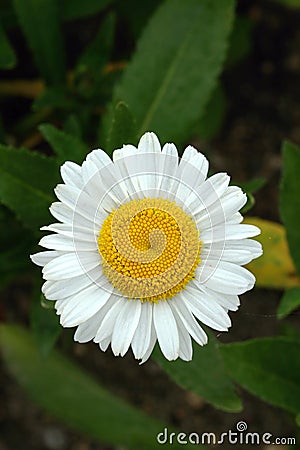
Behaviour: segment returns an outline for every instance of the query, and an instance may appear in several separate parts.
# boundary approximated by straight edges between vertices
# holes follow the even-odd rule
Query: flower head
[[[81,166],[67,161],[61,168],[63,183],[56,187],[55,192],[59,201],[52,204],[49,211],[60,222],[41,228],[52,233],[41,239],[40,245],[49,250],[32,255],[32,261],[43,267],[44,284],[42,290],[47,299],[56,301],[55,307],[63,327],[77,327],[74,338],[78,342],[95,341],[104,352],[111,343],[113,354],[123,356],[131,346],[134,356],[143,362],[148,359],[157,340],[165,357],[170,360],[178,358],[192,360],[192,338],[200,345],[206,344],[207,337],[198,321],[218,331],[226,331],[231,324],[228,312],[237,310],[239,303],[238,295],[252,288],[255,282],[254,276],[242,266],[262,254],[261,244],[249,238],[261,233],[257,227],[240,223],[243,219],[239,211],[246,202],[246,196],[239,187],[229,185],[229,176],[222,172],[207,178],[208,162],[205,156],[189,145],[179,160],[175,144],[165,144],[162,149],[155,133],[145,133],[137,146],[127,145],[113,152],[113,162],[103,150],[93,150]]]

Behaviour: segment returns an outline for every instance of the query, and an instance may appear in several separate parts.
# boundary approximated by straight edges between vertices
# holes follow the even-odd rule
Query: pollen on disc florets
[[[98,249],[102,259],[103,272],[112,284],[122,295],[131,299],[154,302],[173,297],[176,293],[180,292],[193,277],[196,268],[200,262],[200,255],[201,243],[199,239],[199,233],[192,218],[188,215],[174,202],[168,200],[156,198],[144,198],[130,201],[112,212],[105,220],[99,233],[98,242]]]

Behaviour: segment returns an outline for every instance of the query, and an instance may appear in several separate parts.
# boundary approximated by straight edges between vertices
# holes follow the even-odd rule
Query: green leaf
[[[120,102],[116,105],[110,131],[108,135],[106,148],[109,155],[112,155],[112,153],[115,149],[122,148],[123,144],[135,143],[136,139],[136,132],[134,120],[125,102]]]
[[[216,338],[210,332],[209,337],[209,342],[205,347],[195,346],[193,360],[187,363],[181,360],[177,360],[173,362],[167,361],[160,352],[155,352],[155,359],[174,381],[184,388],[189,389],[219,409],[225,411],[234,412],[241,411],[242,405],[240,398],[236,394],[233,384],[228,376],[223,363],[219,348],[219,344]]]
[[[37,231],[40,226],[48,222],[50,218],[50,214],[48,210],[50,203],[54,200],[53,189],[57,183],[59,178],[59,174],[57,164],[55,160],[51,158],[47,158],[37,153],[23,149],[16,149],[11,147],[0,145],[0,201],[17,215],[20,221],[27,227]]]
[[[16,64],[16,57],[14,51],[9,42],[1,24],[0,25],[0,68],[3,69],[9,69],[13,68]]]
[[[300,330],[288,323],[290,322],[286,321],[282,321],[280,324],[280,336],[285,336],[290,338],[294,340],[298,340],[300,343]]]
[[[223,123],[225,117],[226,107],[226,99],[224,91],[220,84],[217,84],[213,92],[205,109],[205,113],[201,119],[199,125],[195,128],[195,132],[199,135],[201,139],[207,140],[211,140],[220,130]]]
[[[31,268],[32,265],[28,256],[33,244],[33,240],[31,235],[26,235],[23,230],[23,235],[17,241],[12,239],[10,242],[10,249],[5,250],[1,250],[0,257],[0,271],[1,275],[10,276],[14,276],[22,274]],[[6,229],[1,231],[5,233]]]
[[[33,53],[37,67],[48,84],[59,84],[64,82],[65,76],[65,58],[63,41],[60,26],[60,4],[59,0],[13,0],[14,7],[19,21],[28,43]]]
[[[2,205],[0,205],[0,246],[1,250],[0,255],[0,271],[2,275],[10,275],[14,276],[17,274],[24,273],[28,268],[32,268],[32,265],[28,255],[32,246],[36,241],[36,237],[28,231],[24,232],[24,227],[15,218],[14,214],[8,209]]]
[[[242,183],[234,183],[236,184],[242,188],[244,192],[249,193],[255,193],[263,187],[266,183],[266,179],[262,177],[256,177],[258,178],[254,178],[246,182]]]
[[[81,124],[76,114],[69,114],[71,115],[67,116],[64,122],[63,127],[64,132],[77,138],[80,139],[82,138],[82,129]]]
[[[50,124],[44,124],[39,126],[39,130],[52,147],[58,157],[58,162],[62,163],[68,160],[80,163],[83,161],[88,152],[88,147],[78,138],[56,128]]]
[[[254,27],[254,22],[247,17],[237,16],[235,20],[229,42],[229,46],[226,61],[226,69],[231,67],[238,63],[242,60],[250,53],[253,41],[252,36],[252,31]]]
[[[46,108],[60,109],[64,111],[68,111],[74,109],[75,109],[76,105],[75,100],[64,86],[48,86],[33,102],[32,107],[35,112],[41,109]]]
[[[163,3],[156,11],[145,30],[138,44],[137,50],[131,62],[125,71],[123,79],[114,94],[114,103],[123,100],[129,107],[137,123],[138,137],[146,131],[155,131],[163,142],[168,141],[181,143],[189,137],[193,127],[201,116],[215,86],[218,75],[221,71],[226,52],[228,36],[230,31],[233,17],[234,0],[224,0],[220,2],[209,0],[170,0]]]
[[[300,415],[299,413],[296,417],[296,422],[299,427],[300,427]]]
[[[64,20],[72,20],[76,19],[95,14],[101,11],[109,5],[113,1],[111,0],[61,0],[60,5],[62,13]]]
[[[280,302],[279,306],[277,310],[277,317],[280,319],[284,318],[300,306],[300,287],[294,287],[285,291],[285,292]]]
[[[143,30],[146,24],[156,8],[161,4],[161,0],[151,0],[146,2],[142,2],[139,0],[126,0],[126,2],[122,1],[117,1],[115,5],[116,11],[118,16],[122,18],[122,22],[125,21],[129,32],[133,41],[136,41],[139,36]],[[132,13],[134,10],[134,14]]]
[[[77,63],[77,71],[88,69],[92,69],[96,73],[102,74],[101,72],[104,66],[108,61],[111,53],[114,35],[115,23],[115,16],[111,13],[106,16],[100,27],[98,32],[92,42],[88,45],[80,56]]]
[[[12,28],[16,28],[18,25],[17,19],[13,8],[10,0],[6,0],[4,4],[3,0],[1,3],[0,14],[0,18],[1,22],[5,28],[7,30]]]
[[[232,377],[236,381],[243,387],[265,401],[295,413],[300,412],[300,361],[299,357],[300,347],[300,341],[285,337],[280,337],[276,338],[268,338],[251,340],[239,343],[222,345],[220,350],[226,366]]]
[[[113,0],[84,0],[86,1],[78,0],[60,0],[59,3],[60,13],[62,20],[73,20],[78,19],[92,15],[100,12],[112,3],[113,3]],[[15,12],[9,3],[6,5],[1,5],[0,12],[0,16],[6,28],[12,28],[17,26],[17,20],[15,14]],[[9,2],[11,0],[6,0]]]
[[[156,437],[163,429],[165,425],[129,405],[100,386],[92,377],[85,373],[75,364],[54,350],[47,359],[43,358],[38,351],[30,334],[20,327],[9,325],[0,325],[0,340],[4,361],[10,371],[21,385],[38,404],[73,428],[92,437],[112,444],[135,448],[152,450],[158,447]],[[176,444],[165,447],[179,450],[181,446]],[[192,449],[191,445],[185,447]]]
[[[24,232],[24,228],[15,218],[14,214],[1,204],[0,207],[0,246],[1,250],[0,255],[0,291],[9,282],[13,280],[16,276],[24,275],[32,269],[32,264],[28,256],[32,248],[36,241],[36,237],[28,231]]]
[[[298,274],[300,274],[300,235],[299,231],[300,215],[300,204],[299,200],[300,186],[300,179],[299,175],[300,167],[300,148],[289,142],[285,142],[283,145],[283,170],[280,193],[280,210],[282,219],[286,229],[288,242],[292,258],[293,258]]]
[[[40,288],[37,294],[36,292],[32,301],[30,319],[31,323],[31,327],[36,344],[40,352],[41,356],[45,357],[49,355],[50,352],[53,348],[60,334],[62,329],[60,325],[58,316],[56,315],[56,311],[48,306],[47,302],[44,296],[40,294]],[[54,305],[54,302],[51,303]]]

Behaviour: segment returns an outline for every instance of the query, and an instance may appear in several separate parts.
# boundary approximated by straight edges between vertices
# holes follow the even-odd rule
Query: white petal
[[[94,339],[105,316],[110,309],[113,305],[115,300],[113,293],[105,304],[104,304],[96,314],[86,321],[82,323],[78,326],[77,330],[74,336],[74,340],[80,342],[87,342],[92,339]]]
[[[143,198],[143,194],[141,191],[141,187],[139,182],[140,170],[138,166],[138,160],[140,157],[138,151],[135,147],[131,146],[125,146],[121,149],[119,149],[114,152],[115,166],[119,171],[122,177],[122,182],[126,189],[128,193],[128,197],[131,199]]]
[[[67,184],[76,187],[80,189],[82,188],[83,184],[81,173],[81,167],[77,164],[73,162],[67,161],[62,165],[60,170],[62,178],[66,185]]]
[[[139,194],[139,198],[158,196],[158,186],[160,182],[160,176],[158,173],[159,162],[161,157],[160,153],[151,154],[153,153],[139,153],[135,158],[135,166],[136,174],[132,173],[132,177],[137,180],[140,189]]]
[[[61,280],[57,281],[49,280],[44,283],[42,287],[42,291],[47,299],[52,300],[57,300],[71,296],[77,293],[92,284],[97,283],[99,287],[106,284],[107,280],[105,276],[101,274],[98,267],[97,267],[88,273],[72,278],[71,283],[69,279]]]
[[[214,291],[206,286],[199,283],[197,280],[194,279],[190,282],[192,287],[193,286],[197,289],[199,289],[205,294],[209,296],[214,298],[216,302],[226,310],[235,311],[237,310],[240,304],[240,301],[238,296],[236,295],[232,295],[221,293]]]
[[[66,306],[70,303],[72,302],[72,297],[67,297],[69,298],[66,298],[59,300],[55,302],[55,308],[57,312],[57,315],[60,315],[63,311]]]
[[[119,182],[121,175],[118,169],[107,154],[102,149],[96,149],[87,156],[84,172],[86,184],[86,189],[93,198],[96,195],[103,209],[110,210],[119,206],[127,195],[127,193],[120,189]]]
[[[72,297],[72,302],[68,303],[61,314],[60,323],[65,327],[72,327],[84,322],[94,315],[104,305],[111,295],[112,291],[112,286],[110,291],[101,289],[99,287],[97,284],[93,284]]]
[[[161,155],[161,147],[157,136],[152,132],[146,132],[141,138],[138,145],[138,154],[134,157],[136,162],[130,164],[135,167],[135,174],[131,174],[137,181],[140,191],[138,197],[143,198],[146,196],[156,196],[158,192],[159,178],[158,170],[159,166],[159,162]]]
[[[190,165],[194,166],[197,170],[198,174],[197,178],[193,184],[193,187],[199,186],[200,184],[204,182],[207,176],[209,165],[207,158],[203,154],[199,152],[192,146],[188,146],[183,153],[179,168],[179,173],[186,172],[190,172]]]
[[[95,149],[87,155],[86,160],[87,161],[91,161],[100,169],[108,165],[112,162],[110,158],[107,154],[106,152],[105,152],[101,149]]]
[[[120,311],[115,323],[112,335],[111,344],[112,350],[115,356],[119,355],[124,356],[128,349],[131,343],[133,336],[135,332],[140,318],[141,310],[141,302],[138,300],[130,300],[132,301],[127,300]]]
[[[169,360],[174,360],[178,357],[179,349],[179,338],[177,326],[171,309],[167,301],[161,301],[154,304],[153,317],[154,324],[158,340],[161,350],[165,357]]]
[[[243,242],[235,241],[228,241],[227,249],[227,253],[224,257],[224,260],[242,265],[247,264],[254,259],[259,257],[262,255],[263,251],[261,243],[255,240],[251,239],[244,239]]]
[[[173,164],[171,164],[175,167],[173,169],[175,174],[178,166],[179,161],[178,152],[176,147],[175,144],[171,143],[167,143],[163,146],[162,150],[162,154],[166,155],[171,157],[170,161],[173,161]]]
[[[226,219],[226,223],[229,224],[238,224],[242,222],[243,220],[243,215],[238,212],[234,214],[231,217]]]
[[[195,272],[195,278],[201,283],[205,283],[205,285],[215,291],[227,294],[239,295],[253,288],[255,282],[255,278],[253,274],[243,267],[229,262],[224,261],[214,262],[212,261],[207,263],[203,266],[199,266]]]
[[[185,299],[189,308],[194,315],[202,322],[212,328],[219,331],[227,331],[231,324],[230,318],[223,308],[211,297],[209,297],[198,290],[193,288],[188,284],[183,292],[182,290],[182,295]]]
[[[198,344],[202,346],[207,343],[207,335],[198,323],[185,304],[184,300],[181,293],[174,297],[170,303],[171,308],[173,309],[180,318],[185,327],[189,333]]]
[[[111,341],[111,338],[107,338],[105,339],[98,343],[100,344],[99,345],[100,349],[104,352],[106,351]]]
[[[114,153],[114,160],[116,161],[116,165],[123,176],[123,180],[128,192],[129,198],[143,198],[146,196],[158,196],[161,177],[161,159],[166,157],[161,154],[159,141],[153,133],[147,133],[141,138],[138,150],[132,146],[125,146],[121,149],[117,149]]]
[[[71,186],[63,185],[60,184],[56,186],[55,191],[56,195],[60,201],[66,205],[74,211],[89,220],[95,221],[98,214],[98,210],[100,206],[99,202],[93,199],[83,191]]]
[[[120,312],[124,305],[127,300],[121,297],[115,295],[111,295],[114,300],[110,308],[106,313],[94,339],[94,342],[98,343],[106,339],[111,337],[115,324],[117,318]]]
[[[105,191],[103,188],[101,181],[100,169],[97,166],[92,160],[85,160],[82,165],[82,176],[84,185],[84,189],[87,194],[93,198],[97,198],[100,199],[104,195]]]
[[[134,355],[136,359],[142,359],[150,344],[151,333],[153,305],[149,302],[145,302],[141,304],[141,312],[140,319],[131,343],[132,348]]]
[[[62,203],[60,202],[56,202],[52,203],[49,209],[51,213],[55,218],[61,222],[70,224],[73,220],[74,212],[73,210]]]
[[[172,190],[175,194],[175,199],[177,204],[181,206],[186,212],[187,210],[186,203],[188,198],[192,196],[196,197],[194,193],[195,191],[189,184],[179,178],[176,177],[176,178],[173,183]],[[195,179],[192,176],[191,179]]]
[[[132,156],[136,156],[137,152],[138,154],[138,149],[134,146],[130,144],[125,144],[127,145],[123,145],[123,147],[119,149],[116,149],[113,153],[113,160],[115,164],[119,159],[124,160],[129,157]]]
[[[53,202],[49,209],[52,215],[59,221],[72,226],[76,225],[77,226],[85,227],[90,228],[94,226],[94,224],[100,226],[102,222],[100,217],[93,217],[96,215],[92,213],[90,217],[83,217],[80,213],[80,211],[75,211],[71,208],[63,203],[59,202]]]
[[[59,223],[55,223],[47,226],[44,226],[39,229],[42,231],[51,231],[63,235],[63,236],[74,237],[74,239],[79,239],[85,241],[91,241],[96,240],[99,233],[99,228],[93,230],[92,224],[88,227],[79,226],[76,224]]]
[[[122,177],[123,182],[130,198],[133,199],[139,198],[140,197],[136,194],[140,191],[140,187],[138,183],[138,179],[131,174],[136,174],[136,157],[138,153],[137,148],[132,145],[125,145],[120,149],[118,149],[113,152],[113,158],[115,165],[118,169]]]
[[[74,237],[71,237],[55,234],[45,236],[39,241],[39,245],[40,245],[46,248],[61,251],[71,252],[80,251],[93,251],[97,250],[97,243],[95,240],[87,241],[82,241],[78,239],[74,239]]]
[[[44,266],[54,259],[61,255],[61,253],[56,251],[43,251],[32,255],[30,255],[32,262],[39,266]]]
[[[158,138],[155,133],[151,132],[146,132],[141,138],[139,142],[138,147],[139,152],[146,153],[160,153],[161,151],[161,147]]]
[[[182,203],[186,203],[187,199],[196,191],[198,186],[202,184],[206,178],[208,169],[208,162],[204,155],[200,153],[192,146],[188,146],[185,151],[180,162],[176,175],[178,182],[176,194],[176,198],[181,200]],[[198,197],[194,196],[193,198],[195,199]],[[193,200],[189,200],[188,203],[189,203]]]
[[[180,315],[177,314],[176,310],[172,309],[177,326],[179,338],[179,352],[178,356],[183,360],[185,361],[189,361],[192,359],[193,351],[192,343],[190,335],[184,324],[181,319]],[[172,306],[174,299],[174,297],[169,303],[170,307]]]
[[[233,186],[227,188],[227,190],[223,196],[215,201],[212,205],[209,206],[204,210],[194,216],[197,224],[200,230],[202,231],[208,228],[210,228],[219,224],[226,221],[229,219],[242,208],[247,201],[247,197],[240,188]]]
[[[179,337],[179,355],[178,355],[181,359],[185,361],[189,361],[192,360],[193,350],[192,345],[191,338],[189,334],[181,323],[179,318],[175,317],[177,324],[178,331]]]
[[[152,196],[158,192],[159,176],[159,162],[161,157],[161,153],[152,153],[138,152],[135,154],[126,156],[126,157],[117,159],[116,167],[120,168],[120,172],[124,174],[123,182],[128,189],[128,196],[130,193],[131,198],[142,198]]]
[[[174,189],[174,180],[176,179],[176,175],[178,167],[178,161],[179,161],[177,149],[174,144],[166,143],[162,149],[162,152],[159,161],[158,171],[160,175],[158,182],[159,195],[163,198],[167,199],[174,200],[177,188],[177,184]]]
[[[157,337],[153,321],[153,319],[151,325],[150,341],[149,345],[145,353],[144,354],[142,359],[140,363],[141,364],[145,363],[149,358],[152,352],[156,342]]]
[[[229,182],[231,178],[225,173],[217,173],[209,178],[198,187],[194,191],[190,196],[186,199],[184,207],[190,211],[195,216],[215,202],[222,196],[228,187]]]
[[[185,167],[184,162],[186,161],[190,161],[198,154],[200,154],[202,156],[204,156],[200,153],[199,153],[197,149],[191,145],[188,145],[184,151],[181,158],[180,165],[181,166]]]
[[[241,265],[247,264],[255,258],[261,256],[262,252],[262,248],[261,244],[257,241],[250,239],[242,239],[240,240],[236,240],[221,242],[210,244],[204,244],[201,250],[201,257],[203,264],[206,259],[217,260],[223,259],[222,260],[230,262]]]
[[[126,201],[128,197],[127,186],[122,180],[122,176],[117,165],[111,162],[104,167],[100,169],[97,166],[91,159],[83,163],[82,170],[83,179],[85,183],[85,191],[93,198],[98,198],[98,208],[102,210],[108,210],[110,211]]]
[[[110,211],[114,208],[116,208],[128,200],[128,192],[121,173],[118,166],[112,162],[101,169],[100,169],[90,178],[86,187],[92,198],[97,197],[99,206],[105,210]]]
[[[51,280],[61,280],[75,277],[86,273],[98,266],[100,266],[100,255],[96,252],[91,253],[87,252],[68,253],[58,257],[49,262],[43,269],[44,278]]]
[[[222,208],[224,209],[226,218],[230,218],[231,216],[237,212],[245,205],[247,201],[247,197],[240,187],[234,186],[229,186],[221,198]]]
[[[100,325],[100,315],[102,308],[96,313],[87,320],[79,325],[74,335],[74,341],[81,342],[79,343],[84,343],[88,342],[94,338]]]
[[[92,178],[99,172],[99,168],[97,166],[94,162],[90,160],[87,160],[83,162],[82,167],[82,177],[84,185],[87,186],[91,178]]]
[[[253,237],[260,234],[260,229],[254,225],[242,224],[229,224],[225,223],[227,224],[222,224],[215,227],[210,228],[203,231],[200,236],[201,241],[205,244],[207,243],[218,242],[226,240],[238,240],[246,238]]]

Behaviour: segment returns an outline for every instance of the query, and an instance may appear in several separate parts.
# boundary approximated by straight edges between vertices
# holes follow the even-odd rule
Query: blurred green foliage
[[[154,358],[174,381],[183,387],[194,392],[217,408],[229,412],[237,412],[242,410],[242,403],[236,392],[233,384],[225,369],[224,363],[220,351],[220,344],[214,335],[206,330],[209,337],[209,343],[203,347],[196,345],[194,347],[193,358],[191,362],[187,363],[181,360],[177,360],[171,363],[164,358],[160,351],[156,351]]]
[[[223,356],[225,364],[234,380],[250,391],[264,400],[288,410],[293,413],[298,413],[300,409],[300,384],[299,373],[300,367],[299,352],[300,340],[283,337],[271,338],[255,339],[244,342],[225,345],[221,346],[221,352]]]
[[[163,430],[164,424],[133,407],[116,397],[64,356],[54,351],[46,358],[39,354],[32,338],[28,332],[20,327],[0,325],[0,344],[3,350],[4,359],[7,365],[19,382],[30,394],[34,399],[50,412],[78,430],[91,436],[113,444],[126,445],[132,448],[152,450],[156,444],[156,435]],[[179,450],[179,445],[174,444],[166,447]]]

